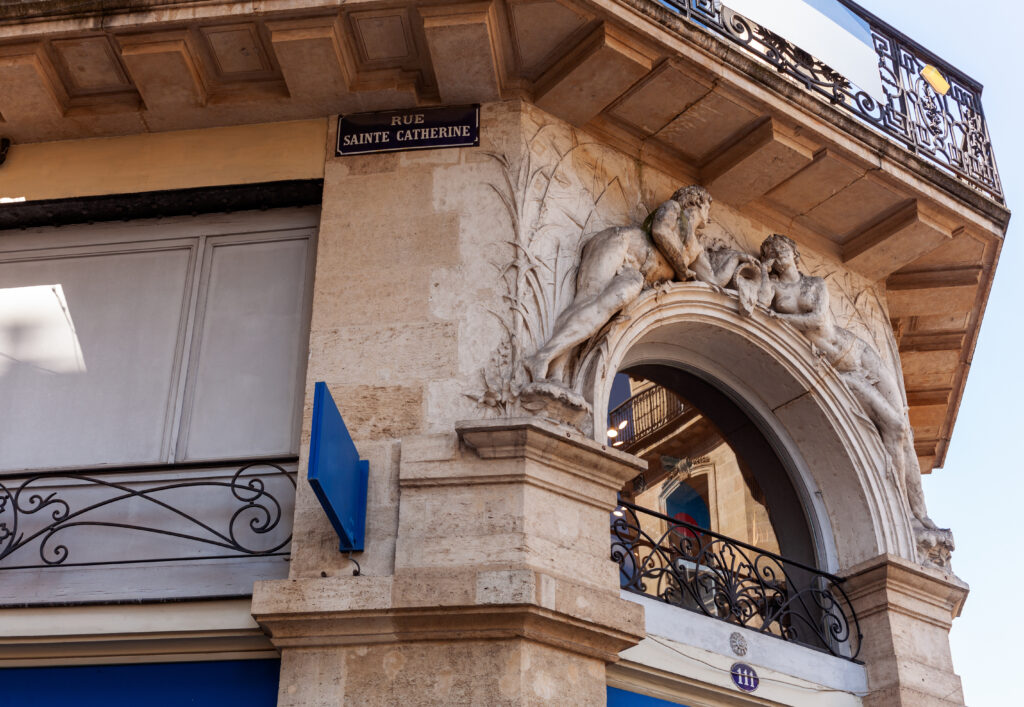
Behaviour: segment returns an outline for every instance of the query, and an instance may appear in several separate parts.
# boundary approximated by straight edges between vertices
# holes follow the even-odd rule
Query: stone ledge
[[[465,488],[480,485],[532,486],[567,498],[603,513],[611,512],[616,502],[616,495],[625,484],[646,468],[646,462],[593,441],[571,429],[534,418],[505,418],[499,419],[456,422],[456,435],[430,435],[410,440],[408,455],[404,441],[398,483],[405,490],[451,487]]]
[[[218,600],[110,605],[87,605],[39,608],[27,607],[0,611],[0,668],[52,665],[87,665],[159,661],[198,660],[227,660],[243,658],[276,658],[276,650],[249,615],[250,603],[247,598]]]
[[[451,607],[427,609],[385,610],[360,614],[334,613],[311,615],[255,615],[278,649],[288,648],[403,643],[427,641],[456,641],[510,639],[527,639],[609,663],[618,660],[618,653],[642,640],[642,635],[620,631],[569,619],[565,616],[530,605],[485,607]]]
[[[949,630],[953,619],[959,616],[969,591],[969,586],[954,575],[937,569],[922,566],[891,554],[885,554],[859,564],[843,573],[847,580],[842,586],[851,600],[857,607],[858,616],[861,620],[880,611],[897,611],[935,624]]]
[[[731,661],[739,659],[757,667],[794,677],[833,690],[855,693],[867,692],[867,680],[864,666],[843,657],[834,656],[822,650],[783,640],[779,637],[671,605],[656,599],[622,590],[621,597],[644,607],[648,639],[660,638],[720,656]],[[740,658],[731,649],[729,636],[733,633],[739,633],[747,643],[746,653]],[[634,658],[631,650],[622,659],[643,662]]]
[[[0,4],[0,19],[23,19],[45,17],[87,17],[91,15],[103,15],[115,10],[126,11],[132,10],[139,11],[166,5],[186,4],[181,0],[18,0],[8,0]]]
[[[253,615],[278,649],[284,648],[395,643],[418,641],[448,641],[523,638],[607,662],[618,660],[618,653],[644,638],[643,608],[611,593],[588,591],[586,603],[564,600],[576,587],[556,588],[549,597],[514,596],[522,601],[485,603],[500,598],[489,594],[477,597],[478,604],[443,605],[444,596],[434,596],[435,606],[411,606],[395,603],[393,596],[403,603],[410,593],[401,591],[401,584],[418,583],[415,573],[407,577],[366,577],[270,581],[256,583],[252,608]],[[545,583],[542,576],[536,576],[537,586]]]
[[[619,486],[648,468],[646,462],[636,457],[590,439],[573,429],[538,418],[527,417],[464,421],[456,421],[456,430],[463,444],[484,459],[504,459],[525,458],[545,464],[563,467],[570,464],[573,471],[592,470],[605,480]]]

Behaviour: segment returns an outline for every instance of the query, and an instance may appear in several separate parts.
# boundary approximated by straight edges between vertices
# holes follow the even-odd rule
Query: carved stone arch
[[[585,392],[593,404],[594,420],[605,420],[613,376],[620,369],[647,364],[662,364],[691,372],[725,393],[755,421],[783,463],[806,514],[819,566],[833,573],[884,553],[915,560],[910,511],[896,482],[889,476],[887,459],[878,434],[853,395],[828,364],[813,354],[806,338],[789,325],[770,318],[761,310],[746,318],[738,313],[736,298],[699,283],[681,283],[662,291],[652,290],[639,297],[610,327],[599,352],[600,360],[591,360]],[[603,426],[594,425],[599,436]]]

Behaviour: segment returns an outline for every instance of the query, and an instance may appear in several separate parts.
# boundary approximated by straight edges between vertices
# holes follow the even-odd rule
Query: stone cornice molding
[[[499,418],[456,422],[456,431],[466,454],[497,462],[493,464],[451,463],[461,456],[455,445],[445,445],[443,450],[436,450],[428,439],[412,440],[408,454],[403,453],[399,483],[402,488],[520,483],[544,489],[610,513],[609,501],[625,484],[646,468],[647,462],[586,438],[573,429],[537,418]]]
[[[626,481],[647,468],[646,462],[632,455],[585,437],[574,429],[538,418],[525,417],[456,422],[456,429],[462,442],[484,459],[526,458],[548,465],[554,464],[579,472],[586,471],[592,479],[592,471],[609,478],[613,486],[627,470],[632,475],[624,477]]]
[[[951,628],[953,619],[959,616],[969,591],[969,586],[953,574],[915,564],[897,556],[886,554],[852,567],[845,572],[847,581],[844,586],[861,619],[880,612],[897,612],[934,625],[947,631]]]
[[[441,591],[423,596],[425,577],[414,571],[386,577],[344,577],[256,582],[251,611],[277,648],[381,644],[421,641],[486,640],[520,638],[535,641],[608,662],[618,661],[618,652],[635,644],[645,636],[642,607],[621,600],[616,593],[573,584],[567,580],[529,571],[513,570],[527,590],[517,596],[489,596],[476,581],[476,603],[467,603],[462,593]],[[450,579],[465,584],[463,573],[456,573]],[[588,601],[567,600],[585,595]],[[478,579],[489,572],[471,573]]]
[[[242,598],[164,603],[121,604],[6,608],[0,612],[0,668],[50,665],[144,663],[153,661],[259,659],[274,658],[276,654],[272,646],[249,615],[249,598]]]

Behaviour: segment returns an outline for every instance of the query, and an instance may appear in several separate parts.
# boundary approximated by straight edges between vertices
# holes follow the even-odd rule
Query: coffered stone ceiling
[[[522,98],[678,176],[679,182],[701,182],[720,200],[887,286],[890,314],[900,347],[919,455],[926,470],[943,461],[1009,212],[728,47],[644,0],[502,0],[452,3],[297,0],[254,2],[133,0],[10,3],[0,13],[0,134],[20,143],[284,120],[373,110]],[[27,21],[31,6],[45,10]]]

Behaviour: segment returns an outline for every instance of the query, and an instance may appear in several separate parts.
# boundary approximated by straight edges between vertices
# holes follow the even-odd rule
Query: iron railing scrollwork
[[[842,579],[753,546],[625,502],[612,514],[612,558],[620,567],[621,586],[627,590],[805,646],[855,661],[860,649],[861,635],[858,620],[842,587]]]
[[[669,426],[690,410],[679,398],[666,388],[656,385],[644,390],[631,397],[608,413],[609,429],[616,430],[613,446],[632,452],[647,439]]]
[[[689,22],[729,40],[812,92],[851,113],[863,122],[915,153],[1002,203],[1003,192],[981,103],[981,86],[852,2],[839,0],[869,25],[885,96],[874,96],[852,84],[835,70],[771,31],[723,6],[718,0],[658,0],[659,4]],[[950,85],[945,94],[939,94],[922,75],[922,70],[929,65],[936,67]]]
[[[230,469],[178,474],[178,478],[153,478],[154,469],[132,474],[127,481],[124,474],[106,471],[42,473],[20,479],[0,478],[0,570],[286,555],[291,541],[291,509],[294,501],[295,473],[276,463],[262,461],[245,464],[232,473]]]

